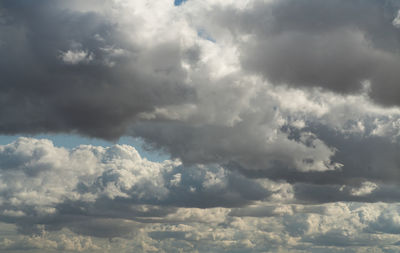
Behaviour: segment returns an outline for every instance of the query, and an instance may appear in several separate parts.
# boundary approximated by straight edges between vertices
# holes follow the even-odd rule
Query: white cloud
[[[325,21],[315,26],[309,15],[291,16],[302,12],[302,4],[319,1],[301,2],[293,12],[271,12],[269,8],[285,6],[285,1],[242,1],[190,0],[177,8],[172,1],[72,1],[49,4],[34,15],[22,15],[17,7],[6,14],[25,17],[17,26],[0,12],[0,32],[8,35],[1,39],[0,52],[11,54],[0,62],[0,76],[4,76],[1,110],[0,129],[3,133],[70,132],[112,139],[125,135],[141,136],[151,147],[160,148],[179,160],[152,163],[141,157],[132,146],[116,145],[109,147],[80,146],[70,150],[54,146],[50,141],[24,138],[0,147],[0,219],[18,226],[19,231],[28,234],[20,238],[4,239],[0,249],[42,249],[64,251],[106,251],[213,252],[305,252],[365,251],[368,247],[377,252],[393,248],[399,240],[398,207],[394,204],[374,204],[342,203],[337,201],[398,201],[400,196],[396,186],[398,175],[399,108],[378,106],[375,102],[397,101],[390,82],[382,89],[373,83],[396,78],[397,55],[380,43],[383,33],[375,33],[380,24],[364,31],[361,24],[356,32],[345,24],[328,19],[331,15],[320,15]],[[289,65],[299,70],[299,77],[306,81],[297,87],[290,82],[295,69],[280,73],[289,80],[276,86],[269,82],[275,62],[266,56],[265,64],[255,65],[262,73],[250,72],[243,58],[253,48],[252,61],[264,57],[268,51],[279,60],[291,48],[288,60],[277,72]],[[346,11],[342,14],[357,25],[365,20]],[[33,235],[40,223],[44,229],[56,233],[54,237],[47,234]],[[400,26],[398,11],[394,20],[386,20],[391,28]],[[12,68],[29,71],[17,79]],[[339,79],[348,75],[351,82],[348,87]],[[45,41],[33,35],[42,33],[50,38]],[[314,56],[303,61],[295,56]],[[329,85],[312,81],[318,81],[330,79]],[[314,206],[305,203],[333,203]],[[397,42],[390,33],[387,41]],[[100,238],[114,238],[108,242]]]
[[[355,196],[361,196],[370,194],[378,188],[380,187],[375,183],[371,182],[366,181],[368,182],[363,182],[361,186],[359,188],[353,189],[351,190],[351,194]]]
[[[396,28],[400,28],[400,11],[398,11],[397,16],[395,18],[392,22],[392,23]]]
[[[91,62],[94,58],[93,54],[86,51],[80,50],[69,50],[65,52],[61,52],[60,56],[63,61],[65,63],[73,65],[81,63],[87,63]]]
[[[181,181],[181,178],[182,174],[180,173],[176,173],[178,174],[173,175],[173,179],[170,180],[170,184],[174,186],[178,186],[179,185]]]
[[[56,147],[48,140],[40,140],[28,138],[21,138],[11,144],[0,146],[1,167],[0,176],[0,193],[2,205],[11,208],[17,208],[14,212],[6,209],[3,214],[13,216],[21,211],[24,206],[33,206],[39,215],[55,213],[54,207],[66,200],[94,201],[101,196],[106,196],[112,199],[119,197],[130,197],[135,196],[139,199],[154,198],[162,198],[169,192],[164,186],[162,173],[169,171],[175,166],[179,166],[178,162],[167,161],[163,163],[154,163],[141,158],[134,148],[126,145],[118,145],[108,148],[89,146],[80,146],[72,150]],[[88,191],[80,193],[76,187],[90,187]]]

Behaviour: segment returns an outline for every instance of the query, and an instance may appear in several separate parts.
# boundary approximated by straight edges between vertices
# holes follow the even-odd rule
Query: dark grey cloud
[[[19,1],[2,1],[0,6],[3,21],[0,26],[1,40],[0,50],[2,57],[0,61],[1,122],[0,131],[4,134],[52,132],[72,132],[110,139],[119,137],[125,133],[126,127],[134,121],[138,113],[152,110],[156,106],[178,104],[194,96],[193,90],[184,84],[185,72],[180,66],[181,48],[175,41],[166,41],[152,47],[133,43],[122,33],[118,24],[103,13],[92,11],[74,11],[52,1],[42,1],[35,2]],[[132,26],[130,32],[135,38],[138,27]]]
[[[397,154],[399,149],[396,129],[397,117],[366,117],[362,118],[363,129],[354,132],[350,131],[357,123],[357,119],[346,121],[341,130],[310,120],[302,129],[289,125],[282,126],[280,130],[284,137],[280,142],[274,142],[273,147],[264,146],[264,140],[259,137],[265,128],[250,127],[246,124],[255,124],[250,120],[239,123],[233,127],[216,127],[210,126],[200,128],[196,126],[190,127],[174,124],[170,122],[162,122],[147,124],[137,124],[134,129],[138,135],[143,137],[149,142],[164,148],[174,156],[181,158],[185,165],[200,163],[218,163],[230,171],[237,172],[252,179],[265,178],[280,182],[288,182],[293,185],[294,202],[303,203],[329,203],[341,201],[370,202],[397,202],[400,197],[397,187],[399,162]],[[318,154],[318,145],[319,141],[330,147],[334,147],[335,151],[330,158],[329,164],[343,164],[336,169],[319,171],[315,170],[299,170],[295,162],[289,160],[296,154],[289,151],[291,146],[298,145]],[[306,153],[301,156],[301,162],[307,165],[314,164],[318,161],[307,157],[311,153]],[[378,134],[378,129],[383,129],[388,126],[385,134]],[[255,212],[272,213],[263,209]],[[298,148],[292,152],[302,153]],[[290,139],[288,146],[283,144]],[[289,153],[290,157],[285,155]]]
[[[276,119],[272,108],[266,108],[266,111],[259,114],[242,115],[243,120],[234,126],[223,126],[207,125],[200,127],[186,124],[182,124],[171,122],[145,122],[136,124],[132,129],[132,134],[144,138],[151,146],[163,148],[175,157],[182,159],[184,164],[209,163],[218,163],[228,165],[237,163],[243,165],[245,170],[250,170],[249,173],[259,170],[264,171],[270,171],[278,162],[292,170],[327,170],[332,169],[335,165],[329,161],[329,157],[333,155],[333,151],[323,143],[311,135],[305,134],[303,142],[288,139],[286,134],[279,131],[275,131],[275,122],[270,123]],[[315,164],[308,162],[307,158],[314,159]],[[314,168],[312,166],[321,162],[321,166]],[[307,140],[313,145],[306,145]],[[269,143],[268,138],[273,140]]]
[[[400,42],[400,30],[392,24],[396,17],[399,6],[398,2],[392,1],[347,1],[337,0],[326,3],[322,1],[310,0],[293,1],[288,0],[266,3],[255,2],[252,7],[241,11],[236,11],[220,9],[216,17],[223,25],[229,27],[237,36],[246,35],[251,37],[243,42],[240,49],[242,67],[246,70],[263,75],[267,79],[276,84],[288,84],[297,87],[320,87],[342,93],[353,93],[359,91],[362,87],[363,82],[368,81],[371,85],[371,91],[370,96],[377,102],[387,105],[399,105],[397,84],[399,79],[397,68],[400,62],[397,53]]]
[[[338,133],[329,126],[308,127],[298,132],[295,138],[281,126],[294,115],[282,111],[280,103],[263,83],[252,83],[240,69],[215,79],[203,56],[206,47],[198,41],[187,47],[170,39],[147,45],[139,44],[139,38],[144,37],[139,15],[126,27],[109,13],[97,11],[93,6],[77,8],[74,1],[70,5],[43,1],[35,2],[6,1],[1,4],[2,18],[1,29],[10,35],[2,39],[0,50],[5,56],[0,64],[2,106],[0,130],[5,133],[70,132],[111,139],[127,134],[143,138],[150,147],[164,150],[183,161],[184,166],[218,164],[253,178],[261,177],[287,181],[291,183],[301,182],[322,185],[329,184],[358,186],[364,181],[389,181],[396,178],[397,160],[395,156],[397,145],[388,138],[374,137],[357,139]],[[253,35],[252,39],[238,44],[242,68],[263,74],[272,81],[328,88],[339,92],[358,91],[362,80],[371,80],[372,97],[376,86],[372,79],[363,75],[376,72],[376,62],[397,58],[391,53],[396,48],[398,29],[391,23],[397,14],[396,3],[371,1],[359,2],[334,1],[327,4],[317,1],[280,1],[269,3],[255,3],[252,7],[241,10],[220,7],[209,14],[221,13],[215,23],[229,28],[240,35]],[[306,121],[313,116],[305,114],[300,119],[312,124]],[[235,12],[235,20],[230,20],[229,12]],[[112,176],[104,172],[103,181]],[[390,71],[383,64],[381,70]],[[388,173],[380,173],[381,167]]]
[[[93,244],[83,247],[80,239],[72,246],[63,237],[45,241],[45,230],[55,236],[67,233],[110,239],[109,244],[122,241],[127,245],[124,251],[209,252],[276,252],[285,248],[289,252],[356,252],[370,247],[379,252],[391,251],[400,240],[397,203],[400,197],[398,186],[400,120],[398,108],[384,108],[379,105],[398,105],[399,28],[397,23],[399,4],[395,1],[320,1],[312,0],[252,1],[245,6],[238,2],[189,1],[178,7],[159,1],[14,1],[0,2],[0,55],[0,115],[0,134],[73,133],[107,139],[128,135],[142,138],[150,149],[166,151],[174,160],[156,163],[145,160],[130,146],[118,145],[107,147],[81,146],[71,150],[54,147],[49,141],[24,138],[0,147],[0,222],[16,225],[15,231],[28,239],[19,246],[17,240],[0,242],[0,250],[25,249],[42,249],[36,245],[45,245],[50,250],[92,250]],[[127,241],[137,242],[138,247],[131,247]]]

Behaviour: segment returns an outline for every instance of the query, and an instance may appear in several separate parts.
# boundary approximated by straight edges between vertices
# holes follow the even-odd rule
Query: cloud
[[[138,23],[149,22],[150,27],[156,20],[141,20],[149,9],[138,6],[142,10],[135,16],[125,10],[123,6],[110,1],[102,7],[92,1],[81,5],[73,1],[67,4],[43,0],[33,4],[22,1],[5,1],[0,5],[2,16],[7,21],[1,24],[1,32],[9,35],[2,41],[1,52],[8,60],[0,61],[2,104],[1,115],[5,115],[0,128],[2,134],[52,132],[77,132],[92,136],[114,139],[124,134],[127,126],[133,122],[139,113],[149,111],[158,106],[180,104],[196,94],[185,80],[186,71],[182,68],[180,57],[185,48],[175,42],[179,37],[171,31],[181,29],[179,24],[160,27],[168,36],[159,36],[158,41],[152,40],[151,29]],[[113,6],[114,13],[106,10],[108,5]],[[170,14],[163,12],[163,19],[168,19]]]
[[[351,190],[351,194],[355,196],[361,196],[370,194],[379,187],[378,186],[378,185],[374,183],[370,182],[366,181],[368,182],[363,182],[360,188]]]
[[[63,228],[81,235],[102,238],[129,238],[139,236],[147,226],[161,221],[167,224],[193,224],[192,229],[197,229],[197,223],[203,224],[204,229],[211,224],[226,223],[236,229],[250,229],[249,236],[253,228],[252,222],[259,222],[255,219],[272,219],[279,223],[286,219],[286,228],[292,236],[304,236],[304,242],[312,242],[318,245],[331,245],[333,239],[339,246],[352,245],[364,245],[367,239],[355,237],[348,242],[339,242],[343,231],[338,231],[326,232],[320,237],[315,237],[311,225],[321,221],[310,221],[304,224],[304,217],[322,219],[324,215],[328,215],[332,221],[339,211],[354,215],[359,211],[348,211],[348,204],[338,205],[334,204],[323,207],[292,206],[284,203],[294,203],[305,198],[300,194],[303,190],[294,184],[294,197],[287,193],[291,189],[284,183],[275,183],[266,179],[250,179],[219,166],[209,167],[201,166],[183,167],[179,161],[151,162],[141,157],[134,148],[126,145],[117,145],[109,147],[79,146],[71,150],[53,146],[52,141],[27,138],[21,138],[16,141],[0,147],[1,175],[1,221],[18,225],[18,230],[32,240],[37,241],[42,230],[60,233]],[[377,187],[372,182],[365,182],[358,188],[335,188],[335,201],[368,197],[373,193],[380,199],[392,191],[384,186]],[[171,231],[166,226],[162,232],[153,228],[149,234],[151,238],[159,240],[170,238],[174,240],[190,241],[200,235],[187,235],[187,231]],[[379,217],[390,217],[395,219],[394,213],[378,215],[383,204],[373,204],[369,208],[377,208],[377,214],[364,226],[375,231],[383,230],[373,224],[382,224]],[[251,248],[255,245],[243,237],[238,243],[228,245],[234,247]],[[45,246],[44,240],[49,240],[53,248],[59,249],[59,243],[50,238],[42,238],[39,244]],[[319,190],[312,189],[313,194],[329,194],[327,186],[321,186]],[[316,202],[330,200],[324,195],[320,199],[314,195],[307,193],[308,198]],[[227,234],[226,240],[232,240],[236,236]],[[278,246],[281,240],[269,238]],[[15,247],[9,242],[7,247]],[[354,221],[349,220],[350,227]],[[38,228],[36,224],[45,225]],[[332,222],[325,226],[332,226]],[[378,194],[383,189],[384,193]]]
[[[252,2],[245,6],[228,3],[209,3],[211,10],[194,0],[178,7],[165,3],[149,3],[152,8],[140,3],[105,1],[102,6],[91,2],[50,3],[44,0],[32,6],[28,3],[5,1],[1,6],[4,22],[1,27],[9,35],[0,49],[5,55],[19,52],[20,57],[6,57],[14,60],[1,63],[3,97],[2,115],[6,115],[0,126],[1,133],[67,132],[112,139],[127,135],[143,138],[150,147],[162,149],[183,162],[184,166],[217,164],[227,169],[236,170],[247,176],[258,176],[291,181],[300,180],[301,175],[322,173],[338,175],[349,170],[349,162],[341,156],[347,145],[345,133],[364,131],[366,116],[384,117],[392,113],[372,104],[369,99],[376,95],[374,80],[362,76],[373,71],[375,62],[392,61],[391,45],[384,45],[379,36],[375,36],[378,29],[369,26],[364,16],[353,14],[358,10],[376,18],[380,26],[386,28],[386,18],[376,15],[378,3],[370,2],[361,5],[336,1],[325,5],[317,1],[300,1],[289,9],[290,1],[276,2]],[[302,90],[276,87],[265,81],[264,76],[273,83],[283,82],[296,87],[322,87],[342,93],[349,91],[361,93],[344,96],[320,90]],[[337,21],[334,14],[320,16],[321,25],[312,26],[312,15],[301,15],[312,9],[339,13],[344,7],[343,20]],[[334,142],[320,130],[326,128],[333,134],[340,132],[339,138],[343,143]],[[215,42],[204,39],[198,34],[200,30],[214,38]],[[286,64],[286,54],[299,54]],[[358,106],[348,115],[349,104]],[[232,11],[238,18],[228,23]],[[261,20],[270,20],[267,26],[262,26]],[[20,76],[23,66],[31,66]],[[204,19],[205,13],[211,14],[209,19]],[[394,35],[384,33],[389,39]],[[298,15],[299,22],[293,22]]]
[[[60,56],[63,61],[68,64],[77,64],[82,62],[83,63],[87,63],[93,60],[93,55],[85,51],[73,51],[69,50],[66,52],[62,52]]]
[[[400,26],[400,21],[399,12],[398,12],[396,17],[392,22],[393,25],[397,28],[399,28]]]
[[[149,150],[162,150],[171,156],[171,161],[151,162],[140,156],[134,147],[127,145],[96,146],[84,145],[69,149],[54,146],[50,140],[22,138],[0,147],[0,220],[4,229],[14,226],[10,237],[0,243],[1,250],[95,251],[103,252],[108,249],[141,252],[332,252],[395,252],[400,240],[397,225],[400,192],[397,188],[399,163],[398,154],[400,112],[397,83],[399,33],[397,21],[400,5],[395,1],[320,1],[316,0],[244,1],[190,0],[176,7],[173,1],[73,1],[58,2],[43,0],[33,2],[5,0],[0,3],[0,34],[6,34],[0,41],[0,134],[68,133],[113,140],[125,135],[141,138]]]
[[[260,184],[241,175],[232,173],[219,166],[210,167],[198,166],[184,168],[179,161],[165,161],[161,163],[151,162],[142,158],[133,147],[125,145],[116,145],[111,147],[79,146],[72,150],[56,147],[50,141],[27,138],[21,138],[14,142],[0,147],[1,158],[0,183],[1,220],[19,224],[23,227],[22,231],[29,231],[28,227],[37,223],[45,224],[50,229],[58,230],[66,226],[75,232],[102,237],[112,237],[126,235],[135,227],[140,228],[140,224],[134,222],[156,219],[174,213],[180,207],[220,207],[241,206],[254,201],[268,198],[272,192]]]
[[[12,239],[5,238],[0,244],[0,249],[5,252],[26,251],[35,250],[39,250],[47,252],[52,250],[65,251],[83,252],[92,251],[97,251],[102,249],[94,243],[90,237],[75,235],[68,231],[62,231],[65,233],[51,234],[45,231],[43,226],[41,226],[40,234],[29,236],[24,236],[12,237]]]
[[[0,229],[14,231],[8,233],[0,244],[0,248],[6,252],[14,250],[75,251],[101,252],[110,247],[121,252],[151,250],[155,251],[181,249],[185,251],[214,252],[238,251],[243,252],[261,252],[267,250],[273,253],[285,248],[289,252],[301,252],[305,248],[319,252],[328,248],[334,252],[370,247],[376,250],[395,248],[400,238],[396,226],[398,215],[398,204],[376,203],[344,203],[340,200],[366,201],[399,199],[394,186],[365,181],[359,186],[302,185],[298,183],[276,182],[263,178],[247,178],[234,170],[229,170],[217,165],[212,166],[196,165],[185,167],[178,161],[151,162],[141,157],[133,147],[126,145],[117,145],[106,147],[82,145],[70,150],[54,146],[51,141],[43,139],[20,138],[14,142],[0,147],[0,220]],[[320,202],[332,202],[321,206]],[[310,206],[310,201],[318,204]]]
[[[370,95],[376,102],[387,105],[399,105],[399,98],[389,91],[395,90],[398,78],[396,69],[399,59],[395,53],[399,44],[399,32],[393,25],[397,14],[398,4],[393,1],[382,1],[350,2],[339,0],[328,3],[308,0],[298,1],[287,0],[267,2],[256,1],[243,10],[237,10],[234,16],[230,14],[234,11],[230,8],[215,10],[215,19],[232,30],[240,42],[241,65],[245,70],[262,75],[270,81],[276,84],[286,84],[298,87],[319,87],[341,93],[353,93],[361,90],[363,81],[369,81],[371,85]]]

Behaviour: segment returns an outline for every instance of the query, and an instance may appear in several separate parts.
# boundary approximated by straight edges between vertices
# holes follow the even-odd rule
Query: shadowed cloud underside
[[[43,0],[33,1],[5,0],[0,3],[0,133],[3,137],[0,147],[0,251],[6,252],[239,252],[398,252],[400,243],[399,203],[400,79],[400,29],[400,3],[390,0],[334,1],[310,0],[226,1],[214,0],[166,1],[84,0],[59,1]]]

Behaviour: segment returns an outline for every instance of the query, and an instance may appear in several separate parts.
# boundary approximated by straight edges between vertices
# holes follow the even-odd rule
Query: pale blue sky
[[[178,6],[187,1],[188,0],[175,0],[174,3],[175,6]]]

